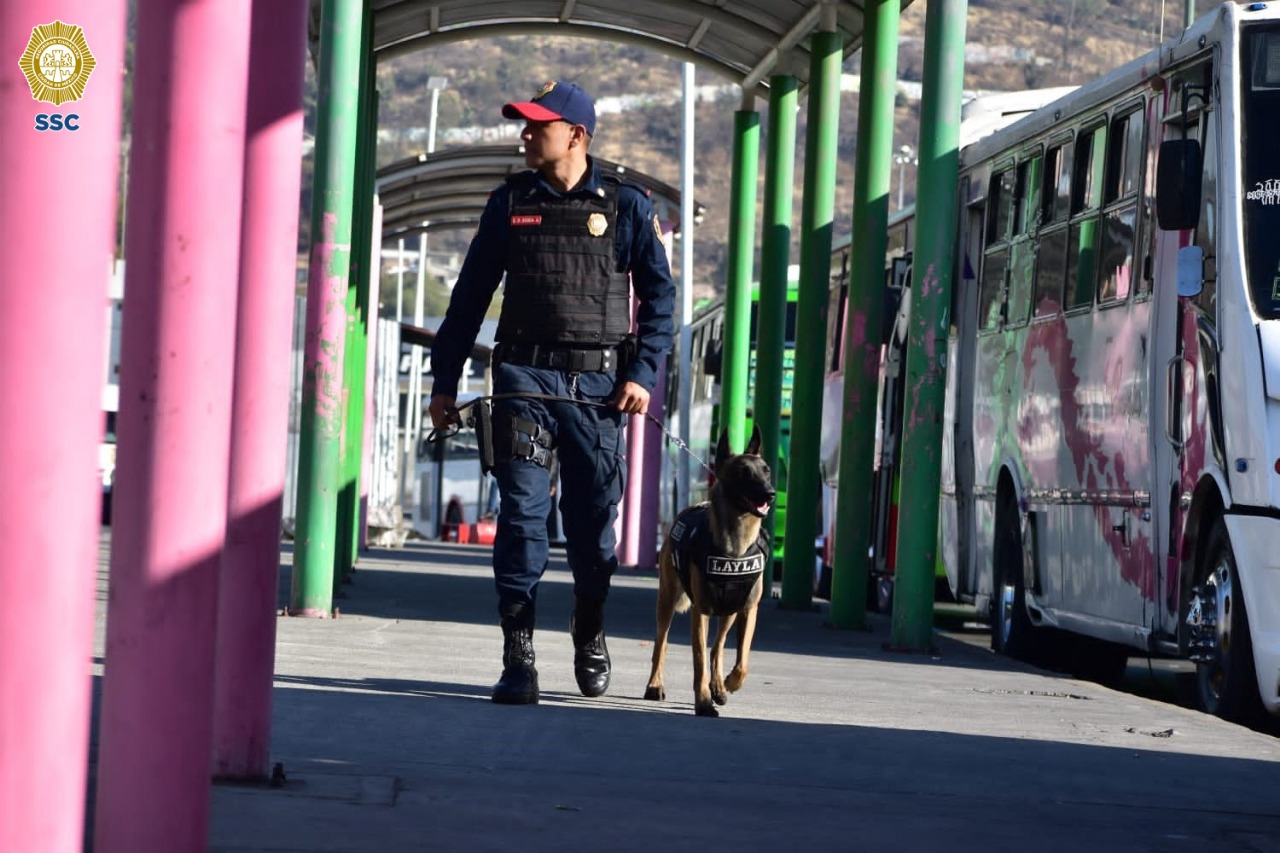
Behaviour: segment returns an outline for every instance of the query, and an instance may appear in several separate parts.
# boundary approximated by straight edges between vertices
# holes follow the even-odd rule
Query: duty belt
[[[537,368],[562,370],[573,373],[616,370],[618,360],[616,348],[572,348],[533,344],[498,343],[494,349],[493,358],[495,365],[504,363]]]

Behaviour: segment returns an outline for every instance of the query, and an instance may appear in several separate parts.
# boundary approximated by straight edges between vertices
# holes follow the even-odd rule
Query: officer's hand
[[[650,397],[650,393],[642,385],[628,380],[618,390],[611,402],[613,407],[625,413],[640,414],[647,412]]]
[[[436,395],[431,398],[428,410],[434,429],[443,429],[452,424],[461,423],[456,408],[456,397],[444,395]]]

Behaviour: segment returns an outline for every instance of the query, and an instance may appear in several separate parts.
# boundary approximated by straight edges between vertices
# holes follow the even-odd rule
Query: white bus
[[[1203,709],[1237,720],[1280,705],[1280,3],[1227,4],[1156,50],[961,150],[960,213],[948,355],[939,545],[952,593],[992,613],[992,647],[1015,656],[1032,656],[1048,642],[1072,649],[1097,672],[1114,670],[1132,650],[1195,660]]]

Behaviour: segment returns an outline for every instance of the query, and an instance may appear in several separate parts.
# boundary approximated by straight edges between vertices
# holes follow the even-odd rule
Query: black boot
[[[581,693],[588,697],[599,697],[607,691],[610,680],[610,661],[603,629],[603,600],[577,598],[571,622],[571,634],[575,648],[574,665],[575,677]]]
[[[491,697],[493,702],[501,704],[537,704],[539,700],[539,691],[533,644],[534,619],[532,610],[526,609],[502,616],[501,625],[504,637],[503,658],[503,670],[499,680],[493,689]]]

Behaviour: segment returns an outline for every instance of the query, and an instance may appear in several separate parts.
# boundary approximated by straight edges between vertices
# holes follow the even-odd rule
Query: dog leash
[[[505,392],[475,398],[453,409],[453,413],[459,416],[459,429],[462,424],[460,416],[463,411],[484,401],[491,401],[520,398],[573,403],[579,405],[600,408],[610,408],[609,404],[537,392]],[[709,464],[697,456],[683,440],[669,431],[662,422],[646,411],[643,415],[660,430],[669,442],[673,443],[714,477],[716,472]],[[433,427],[427,437],[428,443],[434,443],[456,434],[457,430],[449,431]]]

